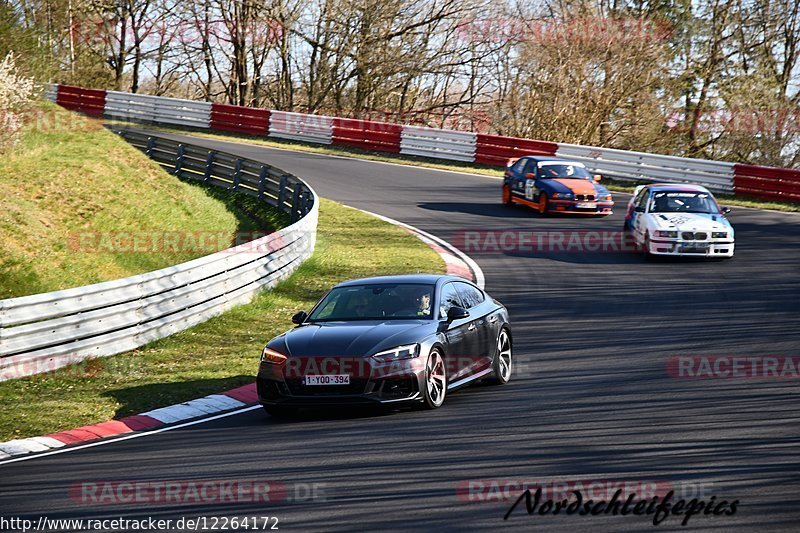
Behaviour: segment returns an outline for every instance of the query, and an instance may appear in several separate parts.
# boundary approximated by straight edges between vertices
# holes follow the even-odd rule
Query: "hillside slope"
[[[0,299],[61,289],[114,279],[170,266],[230,246],[237,231],[267,230],[280,223],[282,218],[267,207],[229,193],[182,181],[166,172],[115,134],[103,128],[101,122],[65,110],[48,102],[41,102],[29,115],[20,143],[0,159]]]

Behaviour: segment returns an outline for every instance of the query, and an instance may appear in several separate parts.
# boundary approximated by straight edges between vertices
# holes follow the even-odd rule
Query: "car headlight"
[[[573,194],[571,193],[554,193],[552,196],[553,199],[564,199],[569,200],[573,199]]]
[[[657,230],[653,233],[657,237],[672,238],[677,238],[678,236],[678,232],[676,231],[670,231]]]
[[[612,196],[611,194],[607,194],[604,196],[604,200],[606,201],[610,201],[612,200]]]
[[[287,358],[286,356],[278,352],[267,347],[265,347],[262,352],[261,358],[261,362],[266,363],[277,364],[281,364],[285,362]]]
[[[380,352],[371,356],[375,359],[382,362],[389,362],[413,358],[419,356],[420,350],[420,344],[412,344],[397,347],[392,349]]]
[[[719,239],[727,238],[728,235],[727,232],[712,232],[712,238]]]

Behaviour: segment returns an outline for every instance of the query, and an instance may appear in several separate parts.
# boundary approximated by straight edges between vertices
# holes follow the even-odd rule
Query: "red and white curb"
[[[114,437],[138,431],[145,431],[158,429],[168,425],[238,409],[252,405],[258,401],[255,383],[221,393],[209,395],[205,397],[123,418],[54,433],[44,436],[13,440],[0,443],[0,460],[7,459],[36,452],[50,451],[67,445],[83,443],[109,437]]]
[[[359,210],[365,213],[373,216],[396,226],[402,227],[416,236],[432,249],[439,254],[446,264],[447,268],[447,273],[459,276],[472,281],[482,289],[485,287],[485,277],[481,268],[471,257],[448,242],[438,237],[413,226],[379,214],[364,210]]]
[[[142,435],[148,432],[158,432],[185,426],[188,421],[204,422],[206,418],[217,418],[223,413],[234,414],[239,410],[254,407],[258,402],[256,387],[255,383],[224,392],[126,417],[41,436],[13,440],[0,443],[0,463],[22,460],[29,454],[41,452],[59,453],[54,451],[65,446],[83,444],[110,437],[117,437],[138,432]],[[447,273],[470,279],[483,289],[486,279],[481,269],[472,258],[448,242],[415,227],[381,215],[361,210],[395,226],[402,227],[417,237],[440,255],[447,265]]]

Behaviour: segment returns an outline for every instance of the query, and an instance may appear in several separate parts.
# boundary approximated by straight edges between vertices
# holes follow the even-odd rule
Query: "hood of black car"
[[[289,356],[368,356],[380,351],[398,346],[419,342],[436,331],[437,323],[431,320],[394,320],[390,321],[378,321],[328,322],[303,325],[289,331],[274,341],[282,340]]]

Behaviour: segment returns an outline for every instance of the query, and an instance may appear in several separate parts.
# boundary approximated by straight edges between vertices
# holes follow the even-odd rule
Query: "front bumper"
[[[651,238],[648,252],[653,255],[698,257],[721,258],[732,257],[734,253],[734,241],[730,240],[688,241],[677,239]]]
[[[416,358],[400,364],[395,363],[391,365],[376,363],[367,359],[360,359],[358,365],[346,365],[340,362],[330,365],[324,373],[350,375],[350,383],[346,385],[305,385],[303,378],[305,374],[321,373],[315,370],[305,371],[306,365],[298,365],[299,372],[285,366],[261,363],[256,381],[259,400],[262,405],[300,407],[349,405],[375,405],[420,401],[424,380],[424,369]]]
[[[548,203],[548,211],[552,213],[595,215],[600,215],[604,216],[613,214],[614,201],[589,201],[567,200],[551,199]],[[579,207],[581,204],[594,203],[597,205],[591,208]]]

